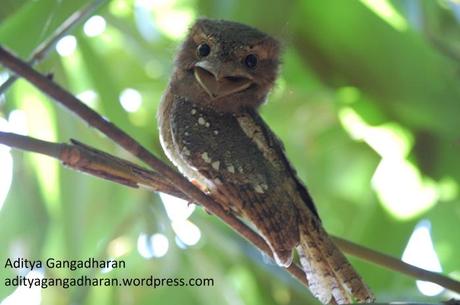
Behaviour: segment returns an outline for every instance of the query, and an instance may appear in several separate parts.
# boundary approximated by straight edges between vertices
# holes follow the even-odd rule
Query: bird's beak
[[[213,99],[229,95],[247,89],[253,82],[252,77],[248,74],[238,70],[229,65],[214,63],[207,61],[202,61],[195,64],[194,71],[194,76],[200,85],[208,94]]]

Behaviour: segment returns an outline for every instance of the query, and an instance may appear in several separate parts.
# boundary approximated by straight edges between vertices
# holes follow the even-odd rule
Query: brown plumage
[[[202,185],[224,208],[252,222],[272,249],[276,262],[283,267],[292,264],[292,249],[297,248],[312,293],[324,303],[370,302],[374,298],[359,276],[331,240],[323,228],[314,204],[306,189],[287,160],[281,143],[262,119],[256,110],[265,100],[277,76],[280,48],[278,42],[268,35],[248,26],[228,21],[200,19],[191,29],[177,56],[175,67],[169,86],[163,97],[158,116],[162,145],[167,155],[183,174]]]

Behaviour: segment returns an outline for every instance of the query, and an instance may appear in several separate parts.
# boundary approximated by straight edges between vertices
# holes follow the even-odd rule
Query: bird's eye
[[[254,69],[256,66],[258,61],[257,56],[253,54],[248,54],[250,55],[247,55],[244,62],[247,67],[251,69]]]
[[[209,55],[210,51],[211,50],[209,45],[205,43],[201,43],[203,44],[198,45],[197,50],[197,55],[200,57],[207,57],[205,56]]]

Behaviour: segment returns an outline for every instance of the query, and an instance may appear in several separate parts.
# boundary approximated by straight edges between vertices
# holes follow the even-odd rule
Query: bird
[[[276,263],[285,268],[293,263],[293,251],[297,250],[311,293],[324,304],[333,303],[370,302],[374,300],[373,294],[326,232],[312,198],[286,156],[283,144],[258,113],[259,107],[264,104],[277,78],[280,66],[281,45],[277,39],[253,27],[233,21],[200,18],[192,25],[177,54],[169,83],[161,99],[157,116],[161,144],[166,155],[183,175],[208,194],[228,212],[244,219],[253,225],[269,245]]]

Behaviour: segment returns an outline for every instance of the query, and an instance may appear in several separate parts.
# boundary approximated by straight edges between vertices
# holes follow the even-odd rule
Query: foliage
[[[281,75],[267,105],[262,108],[262,115],[283,141],[289,157],[314,197],[326,228],[332,233],[400,258],[417,223],[423,219],[431,221],[433,243],[445,274],[459,278],[460,236],[458,228],[460,217],[458,186],[460,179],[460,130],[458,121],[460,110],[459,62],[460,58],[460,5],[455,1],[365,1],[261,1],[166,0],[162,1],[112,0],[97,12],[107,23],[104,33],[93,37],[86,34],[82,22],[69,33],[76,38],[77,46],[70,56],[62,56],[53,50],[37,68],[44,73],[52,73],[54,79],[161,156],[155,118],[156,109],[170,75],[174,53],[189,24],[198,16],[236,20],[253,25],[280,38],[285,46]],[[163,304],[214,304],[216,299],[226,304],[295,304],[314,302],[306,290],[220,222],[198,208],[191,217],[191,222],[199,227],[202,233],[198,245],[187,246],[178,239],[159,196],[143,190],[134,190],[71,171],[45,157],[13,151],[13,182],[4,203],[0,202],[0,253],[1,271],[0,300],[11,294],[16,288],[3,286],[4,278],[14,276],[16,271],[2,267],[6,258],[18,256],[44,260],[49,257],[73,259],[113,257],[117,252],[127,263],[127,268],[96,275],[114,277],[198,277],[215,279],[214,287],[161,287],[48,288],[42,291],[42,302],[48,304],[74,303],[91,304],[151,304],[157,301]],[[0,129],[7,119],[16,133],[22,127],[29,135],[47,140],[65,142],[73,138],[126,158],[127,154],[48,99],[25,81],[19,80],[0,100]],[[71,14],[90,2],[86,0],[68,1],[47,0],[27,1],[4,0],[0,12],[0,43],[25,58]],[[353,263],[376,293],[379,301],[411,300],[434,301],[450,297],[447,292],[433,299],[422,295],[417,289],[413,279],[352,258]],[[161,232],[169,239],[169,250],[164,257],[146,259],[136,250],[142,233],[149,235]],[[56,270],[46,276],[67,277],[82,274],[87,271]],[[133,112],[126,111],[136,98],[139,92],[143,103]],[[123,92],[135,93],[124,107],[119,101]],[[7,175],[7,157],[0,160],[0,171]],[[7,189],[8,178],[0,179]],[[0,69],[0,80],[7,73]]]

